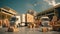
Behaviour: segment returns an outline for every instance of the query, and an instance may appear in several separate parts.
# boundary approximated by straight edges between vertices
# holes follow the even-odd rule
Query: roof
[[[53,10],[60,7],[60,3],[59,5],[57,5],[48,9],[38,13],[37,15],[44,14],[45,13],[55,11]]]

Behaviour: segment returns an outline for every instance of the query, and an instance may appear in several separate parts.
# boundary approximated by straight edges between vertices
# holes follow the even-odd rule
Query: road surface
[[[6,32],[6,28],[2,28],[2,30],[0,27],[0,34],[60,34],[60,32],[52,31],[46,32],[42,32],[41,33],[40,28],[35,28],[31,29],[26,27],[19,27],[19,31],[17,32]]]

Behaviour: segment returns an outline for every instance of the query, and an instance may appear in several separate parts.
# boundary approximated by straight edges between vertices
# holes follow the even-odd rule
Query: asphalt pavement
[[[22,27],[17,28],[20,30],[17,32],[9,32],[5,31],[8,29],[6,28],[0,28],[0,34],[60,34],[60,32],[54,31],[43,32],[42,33],[40,28],[32,28]]]

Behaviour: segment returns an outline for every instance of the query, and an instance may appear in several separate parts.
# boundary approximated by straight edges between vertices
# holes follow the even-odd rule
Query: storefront
[[[8,21],[9,21],[11,17],[17,14],[16,11],[13,10],[9,8],[9,10],[8,10],[4,8],[0,8],[0,18],[1,22],[0,23],[2,22],[2,24],[7,24],[8,26]]]

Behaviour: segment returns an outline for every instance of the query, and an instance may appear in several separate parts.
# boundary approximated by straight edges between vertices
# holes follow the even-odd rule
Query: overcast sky
[[[15,10],[20,13],[25,13],[30,9],[37,11],[35,12],[40,12],[45,10],[53,6],[50,5],[46,2],[42,0],[0,0],[0,7],[2,7],[6,6],[11,8]],[[56,0],[56,2],[60,2],[60,0]]]

